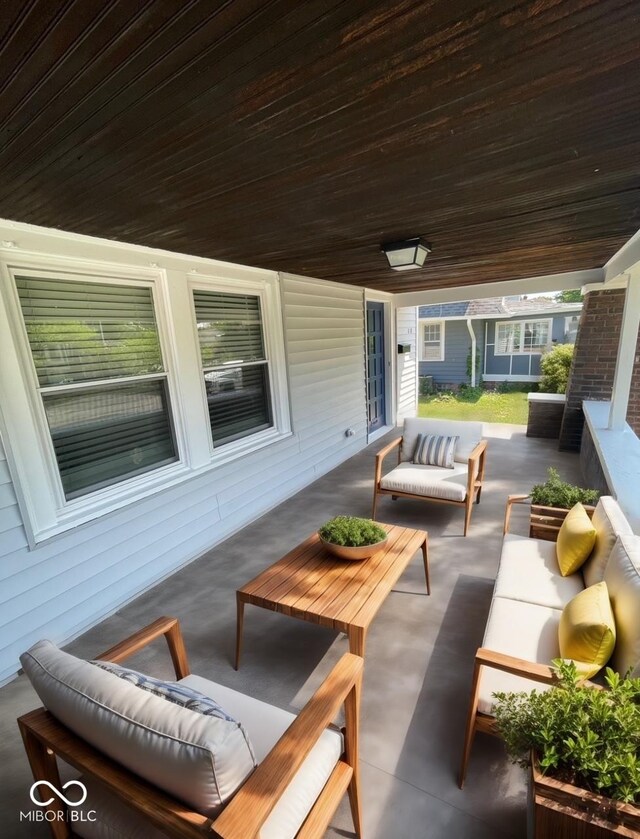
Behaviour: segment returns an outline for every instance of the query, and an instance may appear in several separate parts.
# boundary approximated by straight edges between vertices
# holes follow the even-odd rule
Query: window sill
[[[114,513],[123,508],[207,473],[212,472],[223,465],[240,459],[282,440],[292,437],[294,432],[287,430],[281,432],[273,429],[269,430],[226,446],[213,455],[210,463],[200,467],[192,468],[183,464],[173,464],[153,472],[152,475],[144,475],[127,482],[126,489],[123,484],[116,488],[112,488],[73,504],[73,508],[58,510],[58,522],[50,527],[29,534],[29,548],[33,549],[52,539],[60,537],[70,530],[90,523],[104,516]]]

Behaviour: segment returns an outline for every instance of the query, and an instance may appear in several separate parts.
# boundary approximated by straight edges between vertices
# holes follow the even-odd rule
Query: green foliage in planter
[[[554,664],[559,678],[558,686],[542,692],[534,690],[530,693],[496,693],[495,715],[498,729],[505,741],[508,752],[513,761],[523,766],[527,766],[531,749],[536,753],[542,771],[560,780],[619,801],[640,805],[640,679],[623,678],[608,667],[606,671],[607,691],[580,684],[574,662],[555,660]]]
[[[569,509],[579,502],[585,504],[592,505],[597,503],[599,496],[598,490],[582,488],[568,483],[562,480],[557,470],[550,466],[548,470],[548,478],[545,483],[534,485],[530,494],[532,503],[545,506]]]
[[[337,516],[324,524],[318,531],[320,536],[327,541],[337,545],[355,547],[375,544],[385,539],[387,535],[386,531],[372,520],[362,518],[346,516]]]
[[[544,393],[565,394],[574,353],[574,344],[559,344],[541,357],[540,365],[542,376],[539,386],[539,391]]]

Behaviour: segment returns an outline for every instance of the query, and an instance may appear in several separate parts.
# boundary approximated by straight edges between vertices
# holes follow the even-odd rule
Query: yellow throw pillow
[[[585,589],[574,597],[564,608],[559,623],[559,640],[560,654],[563,659],[570,659],[574,661],[580,675],[585,678],[590,678],[603,668],[613,653],[616,637],[615,625],[606,582],[601,582]]]
[[[574,573],[582,566],[589,556],[594,546],[596,538],[596,531],[586,511],[581,503],[577,503],[569,512],[559,530],[556,545],[557,560],[562,576],[568,576]]]

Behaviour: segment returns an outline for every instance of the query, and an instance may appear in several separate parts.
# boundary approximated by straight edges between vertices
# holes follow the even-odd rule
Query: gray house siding
[[[542,320],[547,318],[543,315],[531,315],[515,318],[508,318],[487,321],[487,340],[485,374],[492,376],[524,376],[541,376],[540,366],[541,354],[537,353],[516,353],[509,355],[495,355],[495,339],[497,324],[507,322],[516,322],[528,320]],[[552,316],[552,339],[554,343],[562,344],[566,342],[565,329],[565,314]]]
[[[445,321],[445,359],[440,362],[419,361],[419,376],[433,376],[434,384],[438,386],[457,385],[470,382],[470,377],[467,370],[468,361],[471,350],[471,339],[467,326],[466,321],[462,320]],[[482,374],[482,365],[484,354],[484,321],[474,320],[472,326],[476,339],[476,349],[477,355],[476,376],[477,382]]]

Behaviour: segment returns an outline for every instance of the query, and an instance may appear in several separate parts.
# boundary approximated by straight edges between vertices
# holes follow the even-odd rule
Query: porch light
[[[385,254],[389,263],[390,268],[397,271],[414,270],[422,267],[427,256],[431,251],[429,244],[424,240],[420,238],[414,238],[406,240],[382,244],[381,249]]]

